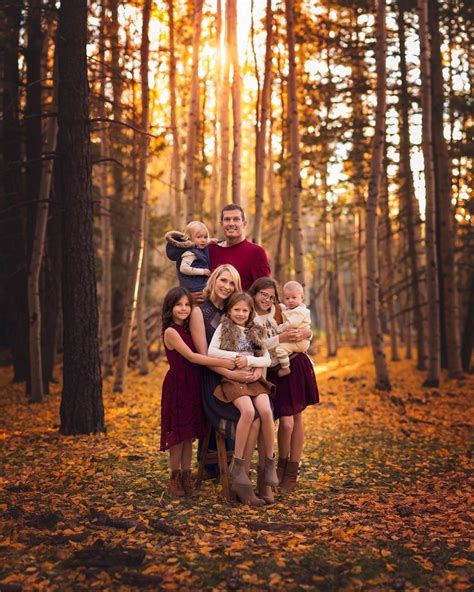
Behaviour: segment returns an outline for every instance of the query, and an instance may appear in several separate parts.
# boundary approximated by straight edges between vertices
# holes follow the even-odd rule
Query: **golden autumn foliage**
[[[469,545],[472,517],[469,511],[469,398],[474,389],[473,376],[461,381],[444,381],[439,389],[420,389],[421,377],[409,360],[390,364],[394,390],[388,395],[373,391],[373,370],[369,350],[342,350],[337,360],[316,364],[322,403],[305,411],[306,439],[299,487],[293,495],[263,509],[225,504],[216,483],[206,481],[194,497],[181,500],[171,499],[166,492],[168,456],[159,452],[160,387],[167,364],[162,359],[148,376],[131,375],[127,392],[121,396],[112,393],[111,382],[104,385],[108,435],[91,437],[66,437],[58,435],[59,384],[43,405],[27,405],[21,385],[11,385],[11,369],[0,369],[2,461],[0,505],[0,590],[340,590],[469,590]]]

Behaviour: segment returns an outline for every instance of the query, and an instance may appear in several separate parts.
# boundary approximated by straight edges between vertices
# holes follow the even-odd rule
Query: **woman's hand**
[[[253,378],[252,382],[255,381],[259,380],[263,375],[263,368],[257,367],[259,368],[253,368]]]
[[[297,329],[288,329],[283,332],[279,334],[279,341],[280,343],[285,342],[296,342],[300,340],[299,335],[300,331]]]
[[[231,359],[226,359],[222,361],[224,362],[222,363],[225,365],[221,366],[229,370],[234,370],[236,367],[235,361]]]
[[[238,382],[247,383],[252,382],[255,380],[254,375],[254,369],[237,369],[232,372],[232,379],[237,381]]]
[[[248,361],[246,356],[242,355],[238,355],[235,359],[235,367],[239,369],[243,369],[244,368],[248,365]]]

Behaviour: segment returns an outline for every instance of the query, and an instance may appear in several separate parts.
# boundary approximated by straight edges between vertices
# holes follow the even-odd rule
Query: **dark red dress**
[[[295,415],[301,412],[309,405],[315,404],[319,402],[319,394],[315,375],[311,361],[305,353],[298,353],[297,355],[290,357],[290,363],[291,373],[283,377],[278,377],[276,369],[269,368],[267,372],[267,380],[276,385],[276,393],[272,400],[274,408],[274,415],[275,419],[285,416],[290,416]]]
[[[201,368],[187,360],[175,350],[169,350],[164,346],[170,367],[163,381],[161,405],[161,442],[160,449],[164,451],[175,445],[188,439],[198,438],[204,436],[206,429],[201,400]],[[195,352],[195,348],[190,334],[179,325],[174,324],[170,327],[176,330],[185,343]]]

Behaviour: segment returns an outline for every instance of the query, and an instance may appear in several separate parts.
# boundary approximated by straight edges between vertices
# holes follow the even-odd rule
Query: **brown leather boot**
[[[267,485],[273,486],[277,486],[279,484],[279,480],[275,468],[274,457],[270,458],[266,457],[265,459],[264,472],[264,480]]]
[[[185,494],[187,495],[191,495],[194,491],[194,487],[191,476],[191,470],[183,470],[181,474],[182,486]]]
[[[283,494],[287,494],[291,493],[296,486],[298,478],[299,462],[289,461],[288,460],[284,474],[283,479],[280,485],[280,492]]]
[[[274,504],[275,500],[273,492],[272,487],[268,485],[264,482],[264,469],[257,465],[257,491],[258,497],[264,501],[266,505]]]
[[[288,460],[288,458],[284,458],[280,457],[278,459],[277,467],[276,471],[279,483],[280,485],[283,480],[284,475]]]
[[[168,490],[171,495],[180,497],[185,495],[185,493],[182,482],[181,471],[179,470],[173,470],[171,473],[170,480],[168,484]]]
[[[243,459],[234,456],[230,466],[231,490],[235,492],[238,498],[242,503],[251,505],[252,506],[258,506],[263,505],[266,503],[256,496],[253,490],[251,482],[245,468]]]

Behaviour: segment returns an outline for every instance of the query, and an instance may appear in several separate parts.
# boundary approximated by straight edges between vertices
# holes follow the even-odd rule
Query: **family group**
[[[307,406],[318,402],[319,396],[312,362],[306,354],[311,340],[310,314],[304,303],[303,287],[297,281],[289,281],[283,286],[281,303],[276,282],[270,276],[270,268],[265,249],[245,239],[246,220],[244,210],[236,204],[229,204],[220,212],[224,241],[210,240],[206,225],[197,221],[189,223],[183,232],[171,231],[166,236],[168,257],[175,261],[180,286],[171,289],[164,298],[162,315],[163,339],[169,366],[162,388],[161,427],[161,451],[169,450],[170,462],[169,492],[180,497],[193,491],[191,468],[193,439],[204,437],[208,423],[225,437],[233,456],[230,468],[231,488],[241,502],[256,506],[274,502],[274,491],[277,486],[282,495],[290,493],[296,486],[304,436],[302,413]],[[255,494],[249,475],[251,457],[258,447],[257,489]],[[276,467],[274,456],[275,420],[278,420],[278,458]]]

